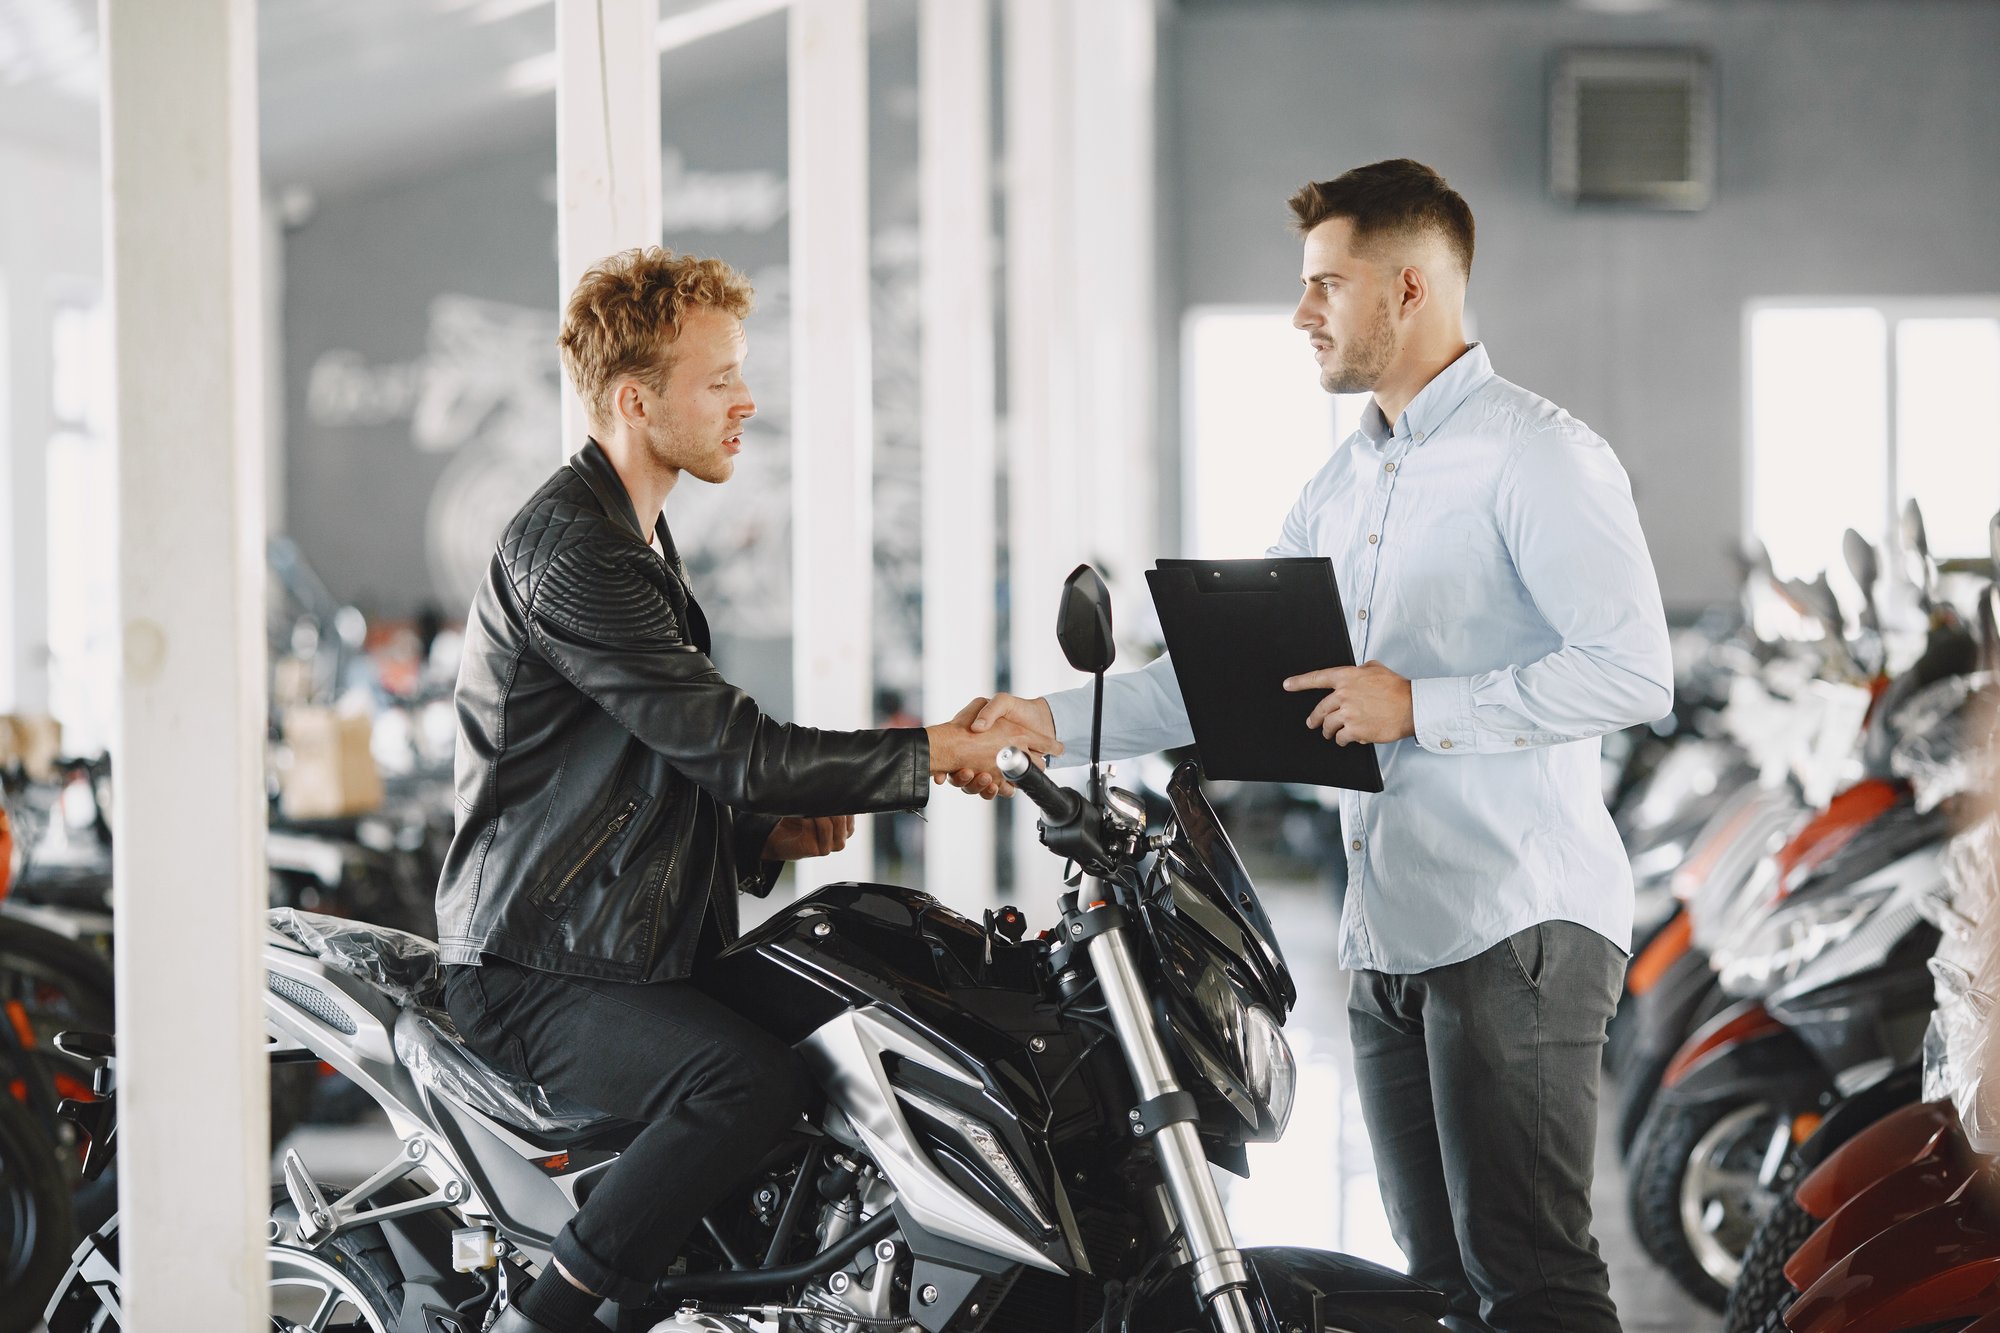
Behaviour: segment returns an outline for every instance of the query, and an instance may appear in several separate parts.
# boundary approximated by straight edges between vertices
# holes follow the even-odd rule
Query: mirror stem
[[[1104,673],[1100,671],[1094,675],[1094,692],[1091,739],[1091,780],[1092,798],[1101,805],[1104,800],[1099,764],[1101,749],[1101,737],[1104,691]]]

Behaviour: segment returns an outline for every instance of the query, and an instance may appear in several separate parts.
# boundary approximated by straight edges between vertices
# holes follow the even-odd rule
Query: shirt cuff
[[[1049,707],[1057,740],[1066,747],[1063,755],[1050,757],[1047,763],[1050,768],[1077,766],[1088,762],[1091,716],[1094,703],[1094,685],[1049,693],[1044,698]]]
[[[1438,753],[1473,753],[1477,750],[1471,677],[1439,677],[1411,681],[1413,720],[1417,743],[1426,750]]]

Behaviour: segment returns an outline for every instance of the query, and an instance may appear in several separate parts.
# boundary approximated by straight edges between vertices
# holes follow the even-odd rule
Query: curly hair
[[[1357,245],[1381,238],[1428,231],[1443,237],[1468,275],[1472,265],[1475,231],[1471,209],[1435,169],[1410,159],[1392,159],[1355,168],[1332,180],[1306,184],[1288,200],[1295,231],[1303,236],[1329,218],[1340,217],[1350,220]]]
[[[663,391],[671,360],[671,347],[690,308],[714,308],[742,320],[752,309],[753,289],[744,275],[720,259],[678,255],[662,246],[625,249],[598,262],[582,277],[566,305],[557,342],[563,365],[593,424],[602,425],[610,418],[612,381],[630,375],[657,392]]]

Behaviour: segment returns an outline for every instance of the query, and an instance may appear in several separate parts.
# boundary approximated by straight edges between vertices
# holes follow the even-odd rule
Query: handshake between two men
[[[1016,788],[996,769],[996,756],[1002,748],[1019,748],[1040,762],[1065,750],[1056,736],[1053,713],[1046,699],[1002,693],[990,698],[975,698],[947,723],[928,727],[932,779],[986,799],[1014,795]],[[1288,692],[1325,691],[1305,723],[1336,744],[1386,743],[1415,735],[1410,681],[1373,660],[1361,666],[1328,668],[1291,677],[1282,683]],[[840,850],[854,830],[854,817],[788,818],[774,832],[764,855],[776,859],[800,859]]]
[[[1411,682],[1375,660],[1359,666],[1326,668],[1285,679],[1282,688],[1291,693],[1325,691],[1304,724],[1337,744],[1388,743],[1415,735]],[[1052,748],[1012,741],[1038,758],[1063,752],[1056,739],[1053,711],[1045,698],[1017,696],[1002,692],[989,699],[974,699],[953,721],[967,723],[969,732],[976,737],[992,736],[1004,728],[1022,728]],[[933,751],[933,782],[949,781],[957,788],[987,799],[1013,795],[1016,789],[988,763],[944,771]]]

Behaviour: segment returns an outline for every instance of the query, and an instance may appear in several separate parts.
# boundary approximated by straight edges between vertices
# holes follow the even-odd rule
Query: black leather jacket
[[[780,866],[757,858],[778,816],[861,813],[921,807],[930,788],[927,738],[921,730],[833,732],[777,723],[722,677],[708,656],[708,629],[663,520],[656,529],[666,560],[651,551],[623,485],[601,447],[590,441],[544,484],[507,526],[471,609],[457,688],[456,828],[438,888],[437,914],[443,962],[474,965],[487,953],[545,970],[625,981],[669,980],[689,974],[709,910],[724,941],[736,935],[735,892],[767,893]]]

